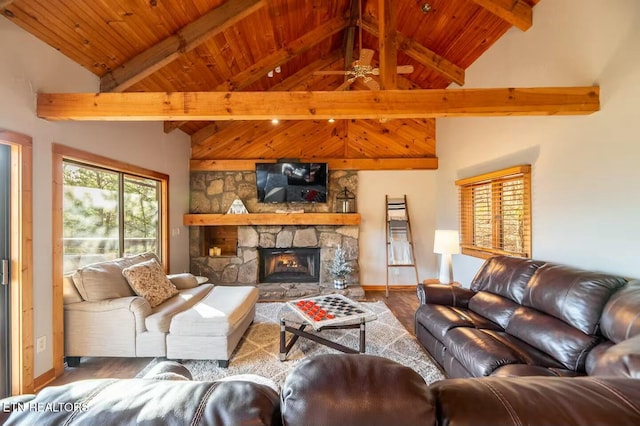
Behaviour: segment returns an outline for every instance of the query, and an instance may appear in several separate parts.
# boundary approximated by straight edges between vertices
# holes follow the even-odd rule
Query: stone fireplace
[[[258,257],[259,283],[291,283],[304,282],[319,283],[320,275],[320,250],[317,248],[292,248],[288,249],[258,248]]]
[[[210,282],[225,285],[255,285],[259,288],[261,300],[282,300],[336,292],[357,298],[365,297],[359,282],[358,249],[359,229],[358,225],[240,225],[233,234],[237,240],[234,244],[224,243],[222,256],[209,256],[205,237],[210,234],[207,226],[190,226],[190,272],[209,278]],[[333,212],[333,199],[338,192],[345,187],[351,192],[356,193],[357,185],[357,172],[341,171],[329,172],[329,187],[330,199],[328,203],[312,204],[257,204],[255,185],[255,173],[246,171],[226,172],[191,172],[191,196],[190,209],[192,213],[225,213],[235,198],[240,198],[250,213],[263,213],[286,209],[303,209],[307,212]],[[327,270],[333,259],[336,248],[341,246],[345,249],[347,260],[354,270],[347,280],[348,286],[346,290],[334,290],[333,279]],[[280,259],[279,268],[264,281],[266,259],[261,259],[261,251],[272,250],[277,252],[302,251],[295,262],[304,266],[294,273],[289,259]],[[220,232],[227,238],[231,233]],[[309,257],[311,251],[315,252],[313,258]]]

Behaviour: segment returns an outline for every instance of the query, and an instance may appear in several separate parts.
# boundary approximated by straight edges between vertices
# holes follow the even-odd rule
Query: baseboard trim
[[[388,288],[390,292],[397,291],[406,291],[410,290],[412,291],[416,290],[417,286],[415,285],[389,285]],[[387,287],[386,285],[363,285],[362,288],[366,291],[386,291]]]
[[[41,375],[34,379],[34,382],[35,392],[39,391],[54,380],[56,379],[55,373],[55,369],[52,368]]]

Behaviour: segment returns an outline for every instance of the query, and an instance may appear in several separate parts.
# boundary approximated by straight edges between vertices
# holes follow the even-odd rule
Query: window
[[[63,272],[68,273],[83,265],[96,262],[149,251],[154,252],[161,258],[162,240],[161,223],[162,181],[65,159],[62,167],[63,249],[64,261]]]
[[[498,254],[522,257],[531,257],[531,220],[530,181],[531,169],[530,165],[523,165],[456,181],[456,185],[459,186],[459,196],[461,240],[462,253],[473,256],[485,258]]]

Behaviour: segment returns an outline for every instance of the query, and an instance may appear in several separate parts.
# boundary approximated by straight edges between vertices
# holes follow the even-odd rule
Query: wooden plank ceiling
[[[2,15],[100,77],[102,92],[234,92],[332,91],[347,86],[343,75],[314,75],[314,71],[351,69],[351,58],[357,59],[360,46],[374,50],[372,65],[380,68],[380,76],[372,77],[386,89],[415,90],[463,86],[465,70],[511,28],[526,30],[532,25],[532,9],[540,0],[360,0],[317,0],[99,0],[15,0],[0,2]],[[386,120],[356,119],[328,121],[323,119],[282,121],[276,125],[268,121],[166,121],[163,126],[167,132],[179,129],[192,136],[193,160],[305,158],[368,159],[435,158],[435,120],[431,118],[399,118]],[[346,89],[354,91],[371,89],[359,78]],[[414,72],[399,75],[393,72],[397,65],[412,65]],[[362,22],[357,17],[361,6]]]

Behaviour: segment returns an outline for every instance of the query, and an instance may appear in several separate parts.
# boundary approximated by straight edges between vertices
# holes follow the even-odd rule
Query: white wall
[[[511,30],[468,70],[465,87],[515,87],[600,85],[601,89],[601,111],[588,116],[475,118],[438,120],[437,135],[440,169],[438,173],[437,227],[457,226],[457,195],[454,183],[456,179],[521,163],[532,163],[533,258],[563,263],[587,269],[640,277],[640,200],[638,187],[640,182],[640,115],[638,108],[640,89],[640,3],[636,0],[619,0],[605,3],[593,0],[543,0],[534,9],[534,25],[527,33]],[[454,255],[454,277],[467,284],[481,263],[479,259]]]
[[[386,213],[385,195],[392,197],[401,197],[406,194],[408,203],[418,269],[419,281],[429,278],[438,278],[436,256],[433,252],[433,240],[434,236],[437,171],[359,171],[358,176],[358,190],[357,207],[362,219],[359,242],[360,256],[359,262],[360,270],[360,282],[364,285],[384,285],[386,281]],[[391,268],[389,275],[389,285],[399,285],[416,284],[414,268]]]
[[[97,77],[5,19],[0,19],[0,49],[2,56],[0,63],[0,127],[33,137],[34,187],[33,194],[34,218],[34,337],[46,336],[48,345],[44,352],[35,354],[35,378],[52,368],[52,276],[52,230],[51,223],[52,187],[51,183],[52,169],[51,143],[57,143],[70,146],[170,175],[170,227],[180,233],[170,237],[170,271],[181,272],[188,269],[188,229],[182,226],[182,215],[188,211],[188,191],[189,185],[188,162],[190,155],[189,137],[179,131],[164,135],[161,123],[125,123],[49,122],[37,118],[35,114],[35,93],[40,92],[99,92],[99,81]]]

